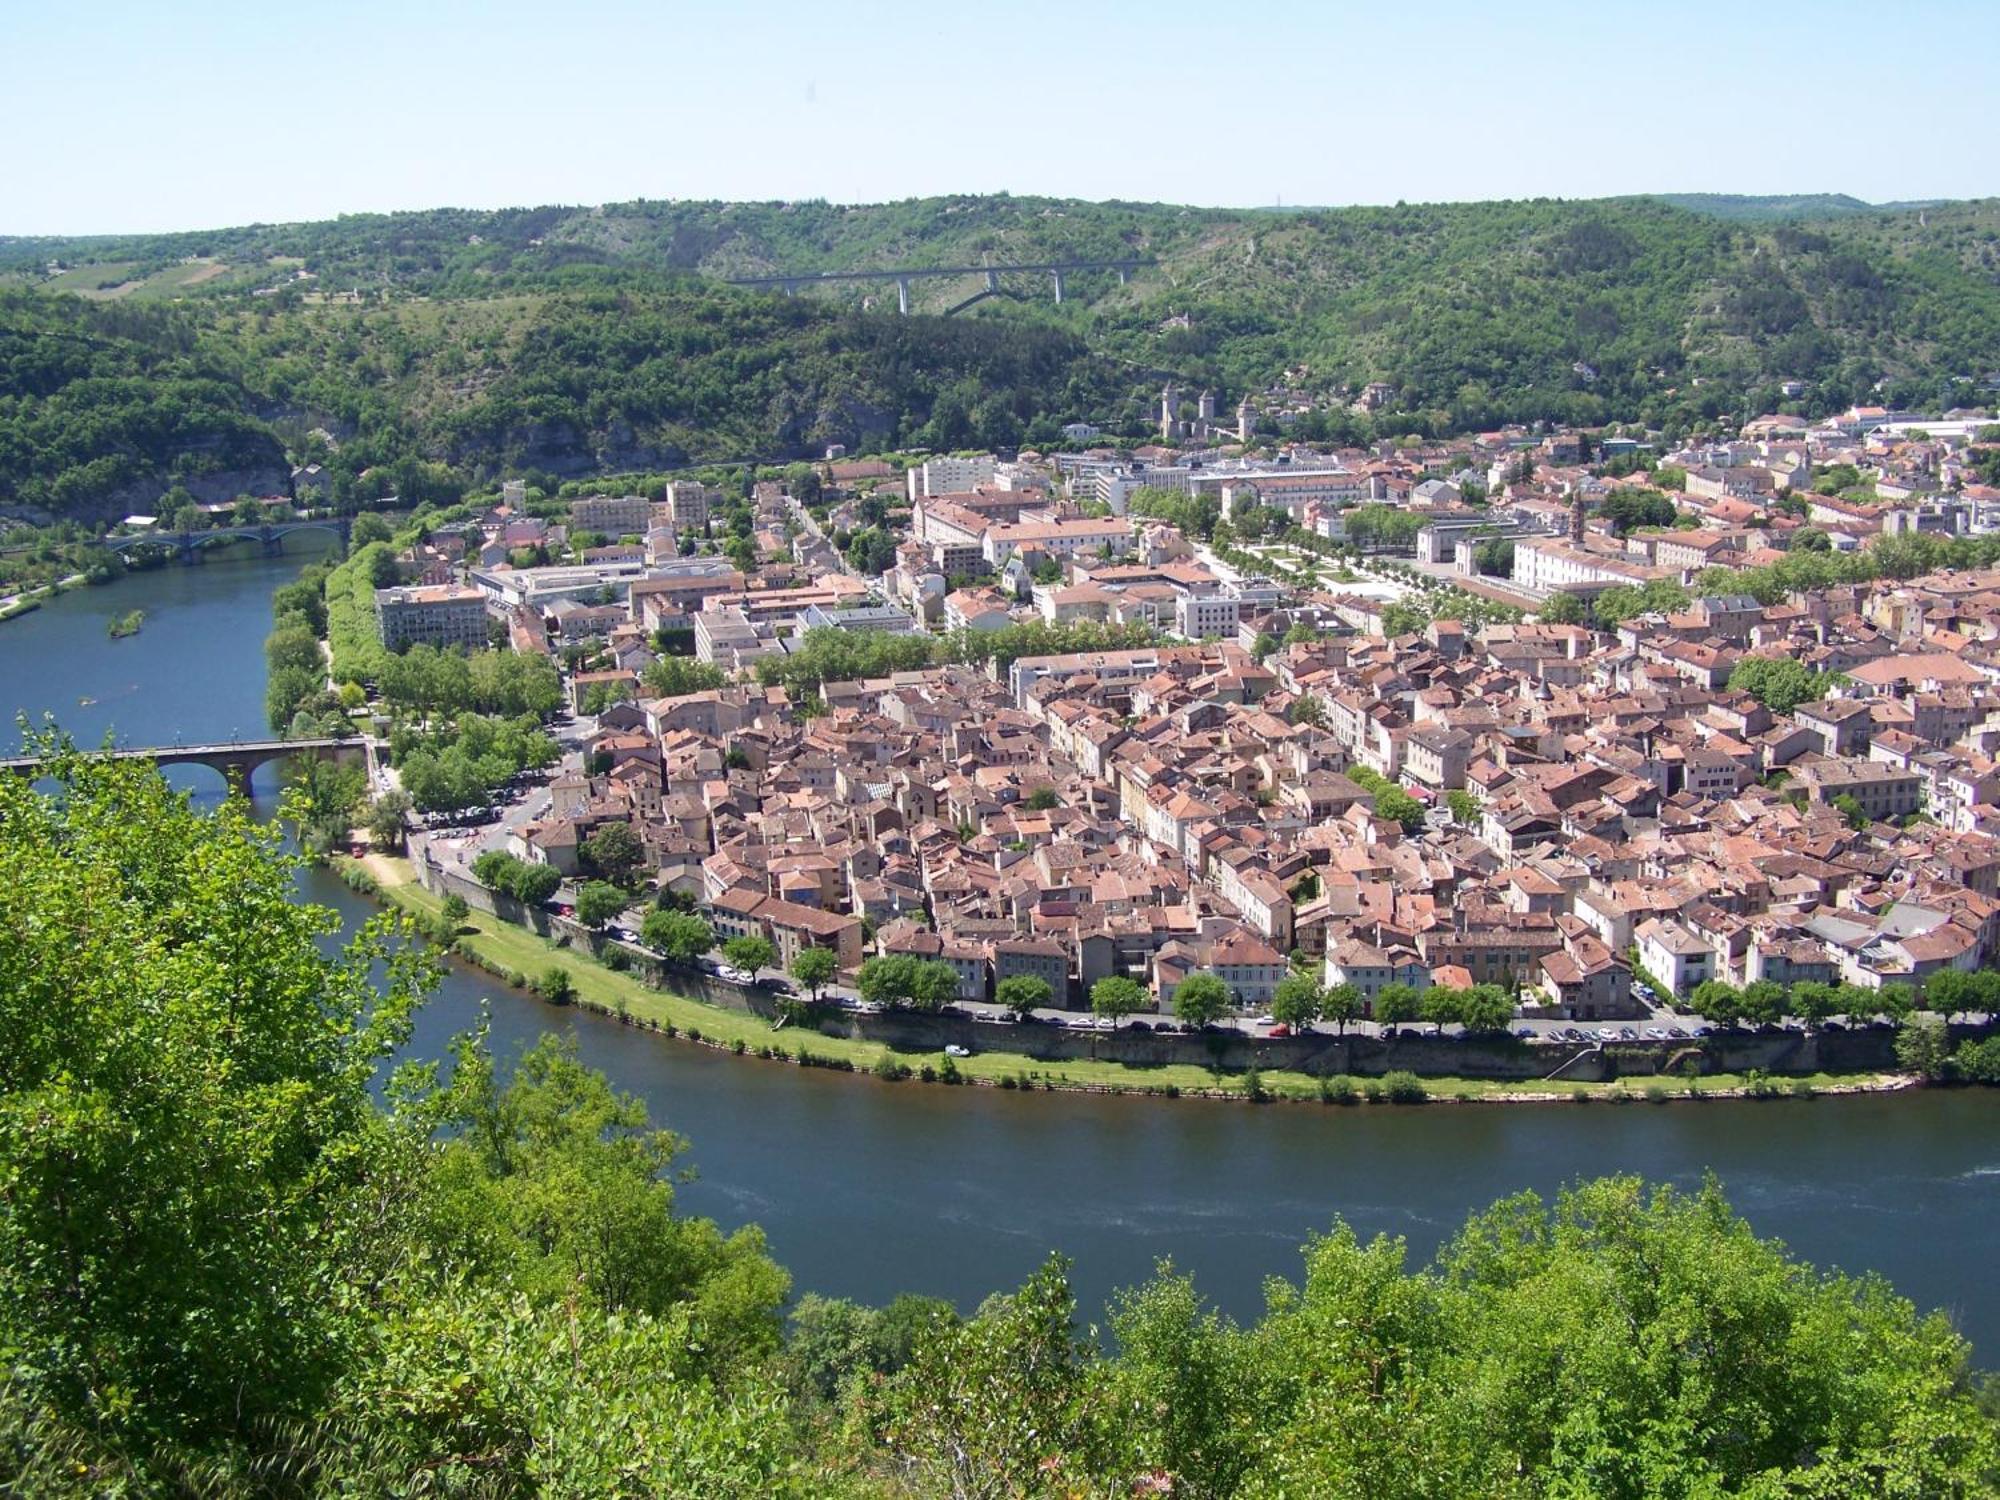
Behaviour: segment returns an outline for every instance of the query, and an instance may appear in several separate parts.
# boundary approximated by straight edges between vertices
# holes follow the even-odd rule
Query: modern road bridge
[[[1000,291],[999,276],[1009,273],[1028,273],[1051,276],[1057,304],[1064,300],[1064,275],[1081,272],[1112,271],[1123,285],[1133,270],[1156,263],[1143,257],[1102,261],[1075,260],[997,265],[956,266],[777,274],[728,279],[730,284],[767,289],[777,288],[792,296],[802,287],[847,282],[893,282],[897,285],[900,313],[909,314],[909,286],[913,280],[984,276],[986,289],[946,311],[948,316]]]

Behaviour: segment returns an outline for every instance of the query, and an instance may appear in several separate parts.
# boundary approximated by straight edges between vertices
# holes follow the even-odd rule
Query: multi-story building
[[[1176,597],[1174,615],[1176,632],[1185,639],[1198,640],[1233,637],[1240,617],[1242,601],[1233,597],[1184,593]]]
[[[1634,934],[1641,966],[1676,996],[1687,997],[1696,987],[1716,977],[1716,955],[1713,946],[1677,920],[1653,918],[1640,925]]]
[[[429,585],[376,590],[375,599],[379,636],[383,645],[394,651],[411,644],[478,649],[488,644],[487,595],[477,588],[454,585]]]
[[[1515,542],[1512,582],[1531,593],[1541,596],[1558,592],[1595,592],[1617,586],[1641,586],[1649,582],[1673,576],[1672,570],[1650,567],[1577,545],[1574,541],[1551,538],[1522,539]]]
[[[586,497],[572,502],[569,521],[573,530],[596,532],[611,536],[635,535],[643,537],[652,525],[652,504],[645,497],[636,495],[618,496],[599,495]]]
[[[675,481],[666,485],[666,500],[671,507],[674,527],[679,532],[706,531],[712,510],[721,497],[699,481]]]
[[[995,482],[996,463],[992,454],[967,457],[937,456],[907,471],[908,496],[913,500],[931,496],[972,491]]]
[[[983,555],[988,563],[999,567],[1017,551],[1037,551],[1060,559],[1083,553],[1103,551],[1106,555],[1119,555],[1131,549],[1133,532],[1130,521],[1114,517],[1100,520],[1088,518],[1068,520],[1017,523],[988,527],[983,538]]]
[[[1039,978],[1050,984],[1051,1005],[1066,1008],[1070,1003],[1070,968],[1068,952],[1061,944],[1047,939],[1018,938],[995,941],[988,947],[995,989],[1008,978],[1019,976]]]

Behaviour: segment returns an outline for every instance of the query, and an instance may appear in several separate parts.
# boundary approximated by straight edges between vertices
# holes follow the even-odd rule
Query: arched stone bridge
[[[344,550],[350,540],[352,518],[341,517],[227,527],[201,531],[148,532],[104,540],[102,544],[107,550],[121,554],[139,547],[171,547],[185,564],[199,561],[202,548],[216,542],[243,539],[258,540],[267,554],[281,553],[283,538],[297,533],[315,531],[337,536]]]
[[[204,765],[219,771],[234,791],[245,788],[256,769],[268,762],[299,754],[334,760],[370,755],[370,742],[360,738],[311,738],[213,742],[201,744],[124,748],[89,753],[105,759],[147,761],[157,766]],[[45,763],[40,756],[22,756],[0,759],[0,770],[29,776],[39,773]]]

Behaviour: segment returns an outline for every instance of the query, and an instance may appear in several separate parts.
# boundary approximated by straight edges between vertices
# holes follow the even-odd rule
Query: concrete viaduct
[[[299,754],[310,754],[316,758],[337,760],[358,756],[372,757],[372,745],[363,738],[312,738],[214,742],[199,744],[130,748],[85,752],[92,757],[117,761],[146,761],[160,767],[180,765],[205,765],[223,774],[232,792],[246,789],[255,770],[268,762]],[[22,756],[0,759],[0,771],[33,776],[40,772],[45,762],[40,756]]]
[[[1156,263],[1149,259],[1135,258],[1105,261],[1065,261],[996,265],[932,267],[837,272],[789,273],[728,279],[730,284],[763,289],[782,289],[786,295],[794,295],[802,287],[845,282],[895,282],[901,314],[909,314],[910,284],[913,280],[981,276],[985,278],[984,290],[946,310],[946,317],[1000,291],[999,277],[1005,273],[1028,273],[1051,276],[1056,303],[1064,301],[1064,275],[1077,272],[1112,271],[1123,285],[1133,270]]]
[[[254,526],[234,526],[203,531],[149,532],[107,539],[102,544],[107,550],[122,554],[135,548],[164,546],[173,548],[182,563],[198,563],[203,548],[215,542],[243,539],[259,540],[267,556],[282,552],[283,538],[301,532],[317,531],[337,536],[344,551],[351,537],[351,517],[342,517],[262,524]]]

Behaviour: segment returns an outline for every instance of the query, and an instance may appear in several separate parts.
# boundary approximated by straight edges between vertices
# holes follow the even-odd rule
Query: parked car
[[[943,1050],[947,1056],[955,1058],[964,1058],[972,1055],[969,1048],[956,1044],[947,1044]]]

